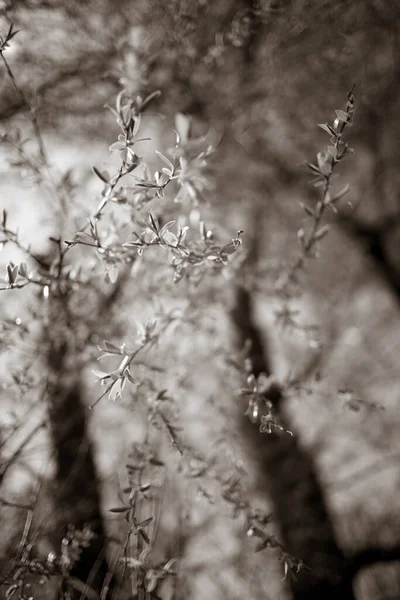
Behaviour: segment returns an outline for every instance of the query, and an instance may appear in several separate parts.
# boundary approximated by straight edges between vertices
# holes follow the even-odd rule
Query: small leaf
[[[118,120],[119,118],[119,114],[114,108],[107,104],[106,105],[105,103],[104,108],[108,108],[113,114]]]
[[[331,158],[329,153],[325,151],[326,152],[319,152],[317,155],[317,160],[319,169],[322,174],[325,175],[329,174],[329,171],[331,163]]]
[[[159,90],[155,90],[144,99],[140,105],[139,110],[140,108],[140,112],[143,112],[152,101],[160,97],[161,95],[161,91]]]
[[[109,177],[107,172],[102,172],[94,166],[92,166],[92,169],[95,174],[105,183],[109,183]]]
[[[353,411],[354,412],[360,412],[361,408],[361,403],[356,399],[351,399],[345,403],[345,405],[348,409]]]
[[[226,254],[230,255],[234,253],[237,249],[237,247],[233,242],[222,247],[221,251]]]
[[[155,457],[151,457],[149,461],[149,463],[155,466],[165,466],[165,463],[161,460]]]
[[[176,235],[169,231],[167,231],[163,236],[162,238],[165,242],[166,243],[171,246],[177,246],[178,242],[178,237],[177,239]]]
[[[112,264],[110,268],[108,270],[106,274],[107,275],[110,282],[112,283],[116,283],[119,273],[119,269],[117,265],[113,264]]]
[[[100,350],[104,350],[112,354],[121,354],[121,349],[112,343],[106,340],[103,340],[103,347],[99,347]]]
[[[137,134],[140,127],[141,121],[141,117],[140,112],[138,115],[134,116],[134,126],[132,131],[132,135],[134,138]]]
[[[160,229],[159,233],[160,237],[164,237],[162,236],[174,225],[176,221],[174,220],[172,220],[168,222]]]
[[[113,401],[115,401],[117,397],[123,398],[122,397],[122,392],[124,388],[126,382],[126,378],[118,378],[112,386],[111,389],[109,393],[109,399]]]
[[[116,108],[118,115],[119,115],[121,111],[121,107],[122,99],[125,93],[125,90],[121,90],[117,96],[116,101]]]
[[[318,174],[318,175],[322,175],[322,174],[319,168],[315,165],[311,163],[307,162],[306,163],[306,164],[309,168],[312,171]]]
[[[167,157],[157,150],[156,149],[156,153],[159,157],[169,168],[171,172],[172,172],[174,168],[173,164]]]
[[[172,558],[164,565],[163,570],[168,573],[173,565],[177,562],[177,560],[176,558]]]
[[[331,156],[335,159],[337,158],[337,156],[338,152],[336,147],[331,145],[327,147],[327,150]]]
[[[123,507],[117,507],[109,509],[109,512],[116,513],[125,513],[130,510],[130,508],[129,506],[125,506]]]
[[[318,124],[318,128],[319,127],[325,131],[330,135],[332,135],[336,136],[336,133],[334,129],[327,123],[325,124]]]
[[[348,118],[348,114],[342,110],[336,110],[335,112],[338,118],[342,121],[346,123],[347,123]]]
[[[147,533],[141,528],[139,530],[139,534],[142,538],[147,544],[150,544],[150,539]]]
[[[340,199],[349,192],[350,188],[351,189],[349,184],[346,184],[343,188],[342,190],[337,193],[332,197],[330,202],[332,203],[337,201]]]
[[[91,219],[88,220],[91,234],[93,238],[93,239],[97,240],[98,239],[97,222],[97,221],[91,218]]]
[[[314,218],[315,218],[315,214],[313,210],[305,204],[302,203],[300,204],[304,211],[310,216]]]
[[[148,582],[146,586],[146,591],[148,595],[149,593],[151,597],[155,597],[152,593],[156,588],[158,583],[158,579],[154,572],[150,571],[147,576],[148,578]]]
[[[163,174],[161,170],[157,170],[154,175],[155,181],[158,186],[162,185],[162,179],[161,179]]]
[[[136,385],[137,385],[137,383],[135,379],[132,376],[129,370],[129,368],[126,368],[123,373],[126,378],[128,379],[131,384]]]
[[[319,240],[323,238],[330,230],[331,229],[329,225],[325,225],[315,233],[314,239],[317,240]]]
[[[154,232],[154,233],[158,234],[159,228],[159,224],[157,219],[150,211],[149,216],[149,222],[151,225],[151,227]]]
[[[11,262],[7,265],[6,270],[7,270],[6,281],[11,285],[13,285],[17,279],[19,267],[18,265],[15,265]]]
[[[99,380],[103,380],[109,377],[109,373],[94,369],[93,368],[92,372],[98,379]]]
[[[200,232],[202,240],[204,241],[208,238],[207,233],[207,231],[205,223],[202,220],[200,223]]]
[[[12,32],[11,33],[11,29],[10,28],[10,32],[7,37],[8,42],[10,40],[16,35],[20,32],[20,30],[16,30]]]
[[[84,232],[77,232],[75,235],[75,241],[80,241],[80,242],[93,244],[93,237],[88,234]]]
[[[189,117],[181,113],[177,113],[175,117],[175,125],[177,133],[180,139],[181,143],[186,144],[188,141],[190,136],[191,122]]]
[[[109,150],[110,152],[117,151],[125,150],[126,145],[124,143],[117,141],[119,142],[115,142],[109,146]],[[103,181],[105,180],[101,177],[99,178],[103,179]]]
[[[27,279],[28,279],[28,273],[27,266],[25,262],[21,262],[19,266],[19,272],[21,276]]]

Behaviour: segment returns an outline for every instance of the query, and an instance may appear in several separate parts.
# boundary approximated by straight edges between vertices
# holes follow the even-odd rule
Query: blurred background
[[[264,346],[271,375],[292,383],[281,414],[296,438],[295,446],[284,436],[256,435],[243,416],[246,408],[236,391],[245,385],[234,363],[238,355],[231,315],[236,310],[239,331],[246,320],[234,290],[244,281],[239,258],[234,269],[193,286],[184,280],[175,286],[161,256],[142,259],[111,312],[97,315],[96,289],[82,294],[80,319],[86,327],[90,312],[95,319],[95,335],[82,353],[85,402],[90,405],[100,394],[90,369],[96,368],[97,346],[103,339],[129,343],[137,334],[137,323],[172,310],[180,311],[180,323],[171,325],[159,345],[137,365],[134,376],[144,383],[113,403],[106,398],[90,413],[90,428],[100,475],[103,501],[114,561],[124,538],[122,517],[108,511],[119,503],[126,480],[126,457],[144,440],[149,398],[166,388],[172,400],[168,409],[183,426],[187,455],[181,459],[167,436],[153,431],[150,442],[168,466],[150,475],[158,482],[152,509],[158,516],[153,533],[155,556],[180,559],[179,576],[162,590],[161,598],[324,598],[284,574],[283,556],[270,546],[259,552],[242,514],[232,519],[232,499],[227,490],[238,473],[253,506],[272,516],[268,528],[307,564],[313,559],[308,527],[322,527],[315,514],[319,512],[342,561],[373,547],[374,555],[353,572],[355,599],[400,599],[399,495],[399,414],[400,204],[399,190],[400,8],[396,2],[383,0],[328,1],[322,0],[175,0],[1,1],[0,32],[4,38],[12,22],[19,31],[4,54],[40,125],[53,184],[45,185],[18,150],[21,138],[34,164],[38,153],[25,103],[1,63],[0,116],[0,208],[8,212],[8,226],[35,255],[50,262],[54,246],[49,237],[71,239],[81,223],[96,211],[103,187],[90,167],[115,171],[118,157],[108,149],[120,133],[110,107],[121,89],[134,96],[161,91],[142,119],[140,153],[153,171],[160,167],[155,148],[164,153],[175,144],[176,115],[185,115],[191,128],[193,154],[216,146],[197,179],[196,205],[186,199],[177,206],[173,194],[150,205],[165,221],[180,215],[196,227],[201,219],[217,227],[222,240],[228,241],[243,229],[243,253],[249,256],[244,288],[251,297],[253,322]],[[3,560],[17,552],[27,521],[25,505],[42,483],[33,516],[35,540],[51,538],[51,485],[54,469],[43,400],[43,365],[38,361],[41,321],[37,294],[24,290],[1,291],[0,396],[2,487],[0,493]],[[290,305],[298,310],[297,327],[282,328],[275,317],[283,302],[270,290],[298,252],[297,230],[309,226],[303,206],[314,207],[320,194],[305,166],[330,140],[317,124],[332,123],[354,85],[355,117],[345,136],[355,153],[340,164],[333,183],[335,191],[351,184],[337,211],[325,217],[332,228],[319,246],[318,258],[309,260]],[[71,265],[96,277],[100,265],[85,249],[76,251]],[[0,254],[1,267],[22,260],[22,249],[8,242]],[[122,206],[106,222],[131,230]],[[310,468],[321,498],[305,493]]]

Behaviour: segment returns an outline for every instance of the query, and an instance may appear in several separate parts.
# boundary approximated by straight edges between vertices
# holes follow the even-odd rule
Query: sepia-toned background
[[[153,528],[154,557],[180,558],[178,582],[163,589],[163,598],[277,598],[318,599],[307,572],[291,583],[275,548],[259,551],[241,516],[232,519],[232,503],[220,492],[238,472],[253,504],[271,515],[270,531],[307,565],[313,560],[314,543],[335,544],[333,563],[373,548],[372,559],[363,553],[352,582],[356,600],[393,600],[400,597],[398,493],[400,489],[399,461],[400,227],[399,121],[400,9],[395,1],[248,0],[170,0],[0,2],[2,36],[12,22],[19,31],[4,54],[40,123],[53,178],[66,190],[67,205],[62,208],[52,189],[36,179],[5,138],[0,147],[0,208],[7,211],[9,225],[33,254],[51,262],[54,244],[48,238],[71,239],[81,222],[96,210],[102,185],[90,167],[112,168],[117,158],[107,150],[119,133],[111,110],[121,88],[134,96],[162,92],[142,119],[140,151],[153,170],[160,168],[155,149],[165,152],[174,145],[177,113],[191,119],[194,153],[214,145],[206,170],[197,180],[201,206],[189,210],[174,203],[174,196],[150,204],[167,221],[183,211],[190,225],[209,220],[227,242],[243,229],[243,253],[249,256],[243,267],[201,282],[194,292],[186,280],[174,285],[161,254],[139,263],[110,313],[98,312],[95,289],[80,295],[82,329],[91,317],[96,325],[92,345],[82,349],[84,402],[88,406],[102,393],[92,373],[102,339],[130,345],[137,334],[137,323],[152,319],[159,309],[180,311],[181,316],[133,374],[144,384],[113,402],[105,397],[89,415],[112,561],[124,540],[123,518],[109,509],[120,504],[120,490],[127,485],[126,463],[134,445],[143,443],[146,427],[146,397],[165,389],[174,400],[169,410],[179,421],[191,456],[183,461],[166,435],[153,431],[150,444],[168,467],[155,468],[152,510],[159,516]],[[5,576],[32,515],[31,535],[43,556],[50,551],[57,505],[54,501],[54,449],[48,432],[40,346],[41,320],[34,307],[46,301],[30,290],[5,290],[0,295],[0,449],[2,481],[0,490],[1,568]],[[290,300],[300,327],[282,327],[277,318],[283,300],[270,290],[299,251],[298,230],[309,225],[303,205],[314,207],[320,195],[306,166],[330,141],[318,124],[332,123],[354,85],[355,121],[345,134],[354,153],[339,165],[334,181],[335,190],[351,184],[336,213],[328,210],[329,233],[318,246],[318,257],[308,260],[297,291]],[[244,414],[247,406],[238,392],[244,384],[233,364],[244,340],[250,311],[269,364],[264,368],[281,382],[293,381],[283,406],[277,409],[294,436],[259,434]],[[1,64],[0,123],[2,135],[20,130],[22,137],[32,138],[32,125],[23,102]],[[95,273],[96,264],[86,249],[74,251],[73,267]],[[1,268],[23,259],[21,249],[7,243],[0,254]],[[251,298],[251,311],[240,305],[236,288],[242,284]],[[129,230],[122,208],[116,207],[115,222]],[[35,597],[53,597],[44,585]],[[319,491],[308,493],[310,476]],[[129,584],[119,597],[130,598]],[[25,147],[36,152],[34,138]],[[34,511],[22,508],[34,499]],[[332,588],[332,598],[346,597]]]

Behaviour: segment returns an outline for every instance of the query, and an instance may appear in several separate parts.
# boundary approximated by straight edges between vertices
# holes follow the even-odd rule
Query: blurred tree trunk
[[[348,571],[348,561],[337,543],[314,462],[314,458],[302,447],[295,430],[293,436],[285,432],[260,433],[257,425],[252,423],[248,417],[243,417],[241,427],[251,453],[258,466],[260,480],[259,489],[267,489],[273,505],[272,511],[277,523],[285,550],[295,558],[304,561],[306,568],[289,581],[294,600],[340,599],[353,600],[352,578]],[[257,377],[262,373],[271,375],[270,360],[259,332],[253,321],[251,295],[240,285],[237,290],[236,303],[232,314],[238,337],[240,348],[249,340],[251,344],[249,355],[253,368],[253,373]],[[274,388],[273,394],[266,397],[273,405],[274,414],[279,425],[291,431],[293,427],[285,410],[285,396],[279,388]]]
[[[285,548],[289,554],[305,563],[306,568],[294,577],[290,577],[290,585],[294,600],[316,600],[320,598],[354,600],[351,580],[346,577],[346,558],[337,543],[313,459],[302,447],[296,433],[292,436],[286,432],[260,433],[245,415],[241,423],[243,434],[252,446],[259,465],[261,478],[266,484],[273,505],[273,509]],[[257,131],[258,123],[249,120],[250,135],[254,141],[248,147],[249,161],[258,166],[257,173],[249,182],[255,198],[254,205],[249,207],[250,217],[247,224],[251,229],[248,235],[250,247],[244,269],[251,271],[258,266],[262,250],[261,225],[265,212],[266,192],[270,186],[268,175],[263,175],[262,164],[268,165],[268,152],[265,144]],[[251,293],[239,284],[236,294],[236,304],[233,315],[241,348],[249,339],[251,343],[250,357],[253,373],[257,377],[263,372],[268,376],[274,374],[270,371],[272,363],[254,320]],[[248,104],[252,94],[257,87],[258,69],[258,53],[265,31],[258,19],[254,19],[245,49],[243,61],[243,95],[241,101],[242,108]],[[270,398],[278,424],[288,430],[294,430],[285,411],[285,397],[283,392],[274,387]]]
[[[78,532],[88,528],[93,535],[81,549],[79,557],[68,572],[68,579],[63,583],[77,599],[82,597],[82,590],[86,587],[94,591],[105,600],[111,596],[102,590],[112,583],[108,564],[105,555],[106,538],[100,504],[99,487],[92,446],[88,436],[87,427],[86,408],[83,401],[75,337],[77,327],[83,325],[69,312],[68,299],[59,289],[50,296],[49,303],[48,321],[44,336],[44,345],[47,349],[48,384],[47,389],[49,426],[56,459],[55,496],[59,526],[56,542],[58,549],[69,553],[67,541],[71,530],[70,546],[73,546],[74,529]],[[78,580],[80,584],[74,584],[74,580]]]
[[[169,99],[179,97],[173,107],[214,123],[223,128],[224,137],[215,171],[217,182],[217,196],[225,197],[231,188],[229,182],[230,172],[235,171],[240,182],[240,196],[232,197],[230,207],[232,211],[239,206],[241,215],[247,222],[243,227],[250,252],[248,259],[254,266],[257,262],[258,239],[274,186],[269,163],[271,152],[263,141],[257,114],[251,110],[266,91],[258,87],[260,80],[258,53],[269,32],[256,10],[260,2],[230,1],[218,3],[218,12],[212,20],[204,8],[185,2],[186,30],[179,23],[179,11],[170,10],[171,28],[167,27],[172,45],[157,56],[161,64],[152,63],[155,86],[162,66],[169,75],[171,85],[166,92]],[[352,583],[345,575],[346,559],[337,544],[312,457],[303,450],[296,436],[292,437],[287,434],[260,434],[246,417],[241,424],[243,433],[259,465],[260,479],[266,483],[285,547],[290,554],[304,561],[311,570],[304,569],[290,584],[295,600],[338,599],[353,600]],[[232,314],[242,345],[250,338],[252,344],[252,362],[255,376],[262,372],[270,374],[269,356],[264,351],[261,337],[252,320],[251,295],[245,287],[238,286],[236,293],[236,304]],[[202,44],[211,46],[219,34],[224,36],[225,44],[220,49],[224,54],[223,63],[218,64],[218,56],[211,65],[208,74],[199,57],[204,58],[205,50]],[[173,56],[174,44],[191,47],[188,60],[192,60],[192,76],[183,83],[185,65],[181,62],[166,65],[167,58]],[[273,399],[279,423],[290,428],[285,412],[285,399],[281,394]],[[259,215],[260,229],[255,229]],[[208,28],[201,36],[205,23]]]

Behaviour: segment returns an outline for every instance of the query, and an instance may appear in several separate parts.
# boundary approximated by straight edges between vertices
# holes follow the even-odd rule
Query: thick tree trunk
[[[92,446],[88,437],[84,403],[83,405],[79,380],[65,387],[61,383],[63,378],[60,378],[60,386],[54,385],[49,401],[49,420],[56,461],[56,476],[55,501],[57,509],[60,533],[64,540],[70,526],[79,531],[89,528],[93,536],[88,546],[81,549],[80,557],[73,565],[68,574],[94,590],[100,595],[108,576],[109,568],[105,556],[105,532],[100,507],[100,500],[96,470],[93,458]],[[82,591],[78,591],[77,598],[81,597]]]
[[[273,505],[273,510],[285,550],[297,559],[301,559],[307,567],[289,581],[294,600],[343,600],[354,600],[351,577],[348,569],[349,563],[337,543],[320,484],[313,458],[301,445],[295,431],[293,436],[283,432],[269,434],[257,432],[257,427],[247,417],[243,417],[241,428],[259,468],[261,485],[266,487]],[[252,319],[252,306],[250,294],[242,286],[237,289],[237,302],[233,313],[233,317],[241,347],[247,339],[252,342],[250,355],[256,377],[262,372],[270,374],[269,358],[264,348],[261,336]],[[274,397],[268,398],[273,402],[277,423],[292,431],[293,429],[285,410],[285,396],[275,390]]]
[[[93,454],[93,448],[88,436],[86,410],[83,400],[79,369],[76,358],[74,327],[74,319],[69,317],[68,298],[55,295],[49,301],[49,324],[46,329],[44,342],[48,347],[47,359],[48,385],[47,389],[49,424],[56,460],[55,491],[55,500],[59,525],[57,544],[69,557],[70,553],[68,546],[69,532],[73,538],[73,530],[80,531],[87,529],[93,535],[86,546],[81,547],[79,557],[67,571],[63,587],[68,588],[72,599],[85,598],[84,590],[88,591],[88,598],[93,597],[93,591],[104,600],[111,597],[111,579],[109,575],[109,567],[105,555],[105,533],[102,516],[97,474]],[[110,584],[110,593],[106,592],[104,588]]]

